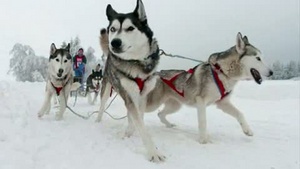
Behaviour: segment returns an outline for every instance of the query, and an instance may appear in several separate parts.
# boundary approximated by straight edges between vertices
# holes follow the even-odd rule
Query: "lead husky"
[[[108,46],[109,50],[103,77],[101,91],[101,104],[97,121],[101,121],[105,104],[110,95],[112,89],[118,93],[124,101],[127,109],[129,119],[138,130],[142,138],[144,144],[148,152],[151,161],[162,161],[165,157],[159,153],[145,128],[142,118],[147,94],[154,88],[156,81],[156,77],[153,76],[159,61],[159,51],[157,42],[153,37],[153,33],[147,23],[147,19],[143,4],[141,0],[137,0],[137,5],[134,12],[125,14],[117,13],[109,4],[107,7],[106,14],[109,21],[108,32]],[[106,30],[102,30],[101,33],[106,35]]]
[[[40,118],[46,113],[48,114],[50,110],[52,96],[55,94],[60,97],[59,98],[59,103],[60,107],[58,112],[56,114],[55,119],[57,120],[61,120],[65,111],[67,102],[68,101],[68,97],[71,90],[75,90],[80,87],[80,83],[73,83],[73,78],[72,65],[71,56],[69,52],[70,47],[70,43],[65,49],[56,49],[56,47],[54,43],[52,43],[50,49],[50,53],[48,70],[49,74],[48,79],[46,83],[46,90],[45,99],[42,107],[39,111],[38,113],[38,117]]]
[[[230,96],[234,88],[238,81],[246,79],[253,79],[260,85],[262,81],[261,75],[269,77],[274,73],[271,70],[265,66],[261,59],[261,52],[257,48],[250,44],[247,37],[238,33],[236,39],[236,45],[223,52],[213,54],[209,57],[208,62],[200,64],[188,71],[182,70],[163,70],[157,73],[160,77],[157,81],[154,89],[148,94],[147,99],[146,112],[151,112],[155,110],[164,103],[164,108],[158,115],[162,123],[169,127],[175,126],[166,119],[166,116],[179,110],[182,104],[192,106],[197,108],[198,116],[199,139],[200,143],[205,143],[209,142],[206,127],[206,107],[212,104],[216,104],[219,109],[237,119],[241,126],[244,133],[249,136],[254,135],[243,115],[230,101]],[[130,121],[127,131],[128,136],[132,135],[134,131],[134,127]],[[101,43],[105,44],[106,42],[104,35],[101,39]],[[104,44],[101,48],[105,48]]]

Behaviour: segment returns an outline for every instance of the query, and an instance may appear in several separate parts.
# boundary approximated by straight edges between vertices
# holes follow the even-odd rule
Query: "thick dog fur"
[[[108,48],[103,48],[108,57],[106,62],[101,89],[101,103],[97,121],[101,121],[107,99],[108,99],[112,90],[117,92],[121,96],[125,103],[127,110],[129,123],[135,126],[138,131],[147,150],[148,151],[149,159],[156,162],[162,161],[166,158],[158,151],[151,138],[146,130],[142,117],[145,109],[146,99],[147,94],[154,88],[157,76],[153,76],[159,61],[159,52],[157,43],[155,39],[153,39],[153,34],[147,23],[147,19],[143,4],[141,0],[137,0],[137,5],[134,12],[125,14],[117,13],[109,4],[107,7],[106,13],[109,23],[106,40],[101,42],[101,46],[105,46]],[[101,34],[106,36],[106,31],[102,29]]]
[[[169,127],[175,126],[166,119],[167,115],[174,113],[180,109],[182,104],[188,105],[197,108],[198,117],[199,139],[200,143],[207,143],[209,140],[207,132],[206,107],[212,104],[216,104],[219,109],[235,118],[239,123],[244,133],[249,136],[254,135],[248,124],[242,112],[239,111],[230,101],[230,97],[238,81],[252,78],[259,84],[262,82],[261,75],[269,77],[273,74],[271,70],[265,66],[261,59],[261,53],[257,48],[250,44],[247,37],[238,33],[236,39],[236,45],[223,52],[212,54],[207,62],[200,64],[193,68],[193,73],[183,70],[163,70],[157,73],[160,78],[158,78],[154,89],[147,96],[146,112],[152,112],[163,104],[164,104],[164,108],[158,115],[162,123]],[[212,71],[216,71],[220,80],[223,84],[226,92],[231,92],[221,100],[221,94],[215,81],[213,76]],[[161,79],[170,79],[178,74],[177,79],[172,82],[177,91],[173,89]],[[135,131],[133,126],[130,122],[128,135],[131,135]],[[101,47],[105,50],[105,35],[99,40],[103,40]],[[215,65],[219,65],[220,70],[216,69]],[[184,96],[178,95],[182,92]],[[257,72],[253,74],[252,72]]]
[[[39,118],[43,117],[45,113],[48,114],[50,110],[51,104],[51,98],[59,93],[59,110],[56,114],[55,118],[56,120],[60,120],[63,118],[63,114],[65,111],[70,91],[76,90],[80,87],[80,83],[73,83],[73,77],[72,66],[71,55],[69,54],[70,44],[65,48],[67,49],[56,49],[55,44],[51,44],[48,70],[49,74],[48,79],[46,83],[46,90],[45,97],[43,105],[40,110],[39,109],[38,116]],[[60,92],[56,92],[61,88]]]

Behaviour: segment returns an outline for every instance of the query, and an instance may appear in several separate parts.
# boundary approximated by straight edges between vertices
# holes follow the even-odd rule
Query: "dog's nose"
[[[115,38],[117,39],[113,39],[111,43],[112,47],[116,48],[120,48],[122,44],[122,43],[121,39]]]
[[[269,76],[272,76],[273,75],[273,71],[270,70],[269,72]]]
[[[59,69],[58,71],[61,75],[62,74],[64,70],[63,69]]]

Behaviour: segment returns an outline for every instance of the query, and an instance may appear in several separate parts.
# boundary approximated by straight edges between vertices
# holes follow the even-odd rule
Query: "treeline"
[[[9,53],[11,57],[9,65],[9,69],[8,73],[13,75],[17,81],[26,82],[24,81],[34,82],[38,81],[39,82],[45,81],[48,77],[48,68],[49,56],[40,56],[36,55],[33,49],[28,45],[24,45],[17,42]],[[84,55],[86,56],[87,60],[86,70],[86,74],[85,78],[87,78],[87,75],[90,74],[95,67],[99,62],[102,66],[103,64],[102,58],[94,56],[95,50],[91,47],[86,48],[88,49],[84,49]],[[73,58],[80,47],[82,48],[80,39],[77,37],[70,39],[70,53]],[[62,48],[66,47],[68,42],[63,42],[61,46]],[[49,44],[49,51],[50,49],[50,43]]]
[[[282,80],[291,79],[296,77],[300,77],[300,61],[296,62],[297,61],[291,61],[287,63],[283,63],[279,61],[277,61],[272,64],[272,69],[274,73],[273,76],[270,77],[270,79],[275,80]]]

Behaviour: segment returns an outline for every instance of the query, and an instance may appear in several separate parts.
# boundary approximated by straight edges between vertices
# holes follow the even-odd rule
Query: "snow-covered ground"
[[[251,81],[246,81],[239,83],[232,98],[233,102],[245,115],[254,133],[253,137],[245,136],[236,120],[212,106],[208,108],[208,127],[212,143],[204,145],[197,143],[197,118],[195,109],[187,107],[182,108],[177,114],[169,116],[170,120],[178,125],[172,129],[164,127],[159,121],[155,113],[145,115],[145,123],[156,145],[168,159],[163,163],[157,164],[147,161],[144,147],[140,138],[137,134],[130,138],[122,139],[123,133],[127,123],[127,119],[116,121],[105,115],[102,123],[94,123],[95,115],[88,120],[80,119],[67,110],[63,121],[54,121],[55,108],[45,117],[40,121],[37,117],[37,112],[43,102],[45,83],[21,83],[10,80],[1,80],[0,85],[0,169],[107,169],[111,168],[120,169],[146,169],[150,168],[165,169],[289,169],[299,169],[299,121],[300,81],[264,81],[262,85],[258,85]],[[99,105],[89,106],[86,98],[79,98],[74,110],[84,115],[98,109]],[[122,101],[119,97],[112,105],[108,111],[115,116],[124,116],[126,111]],[[70,98],[69,105],[73,104],[75,98]]]

